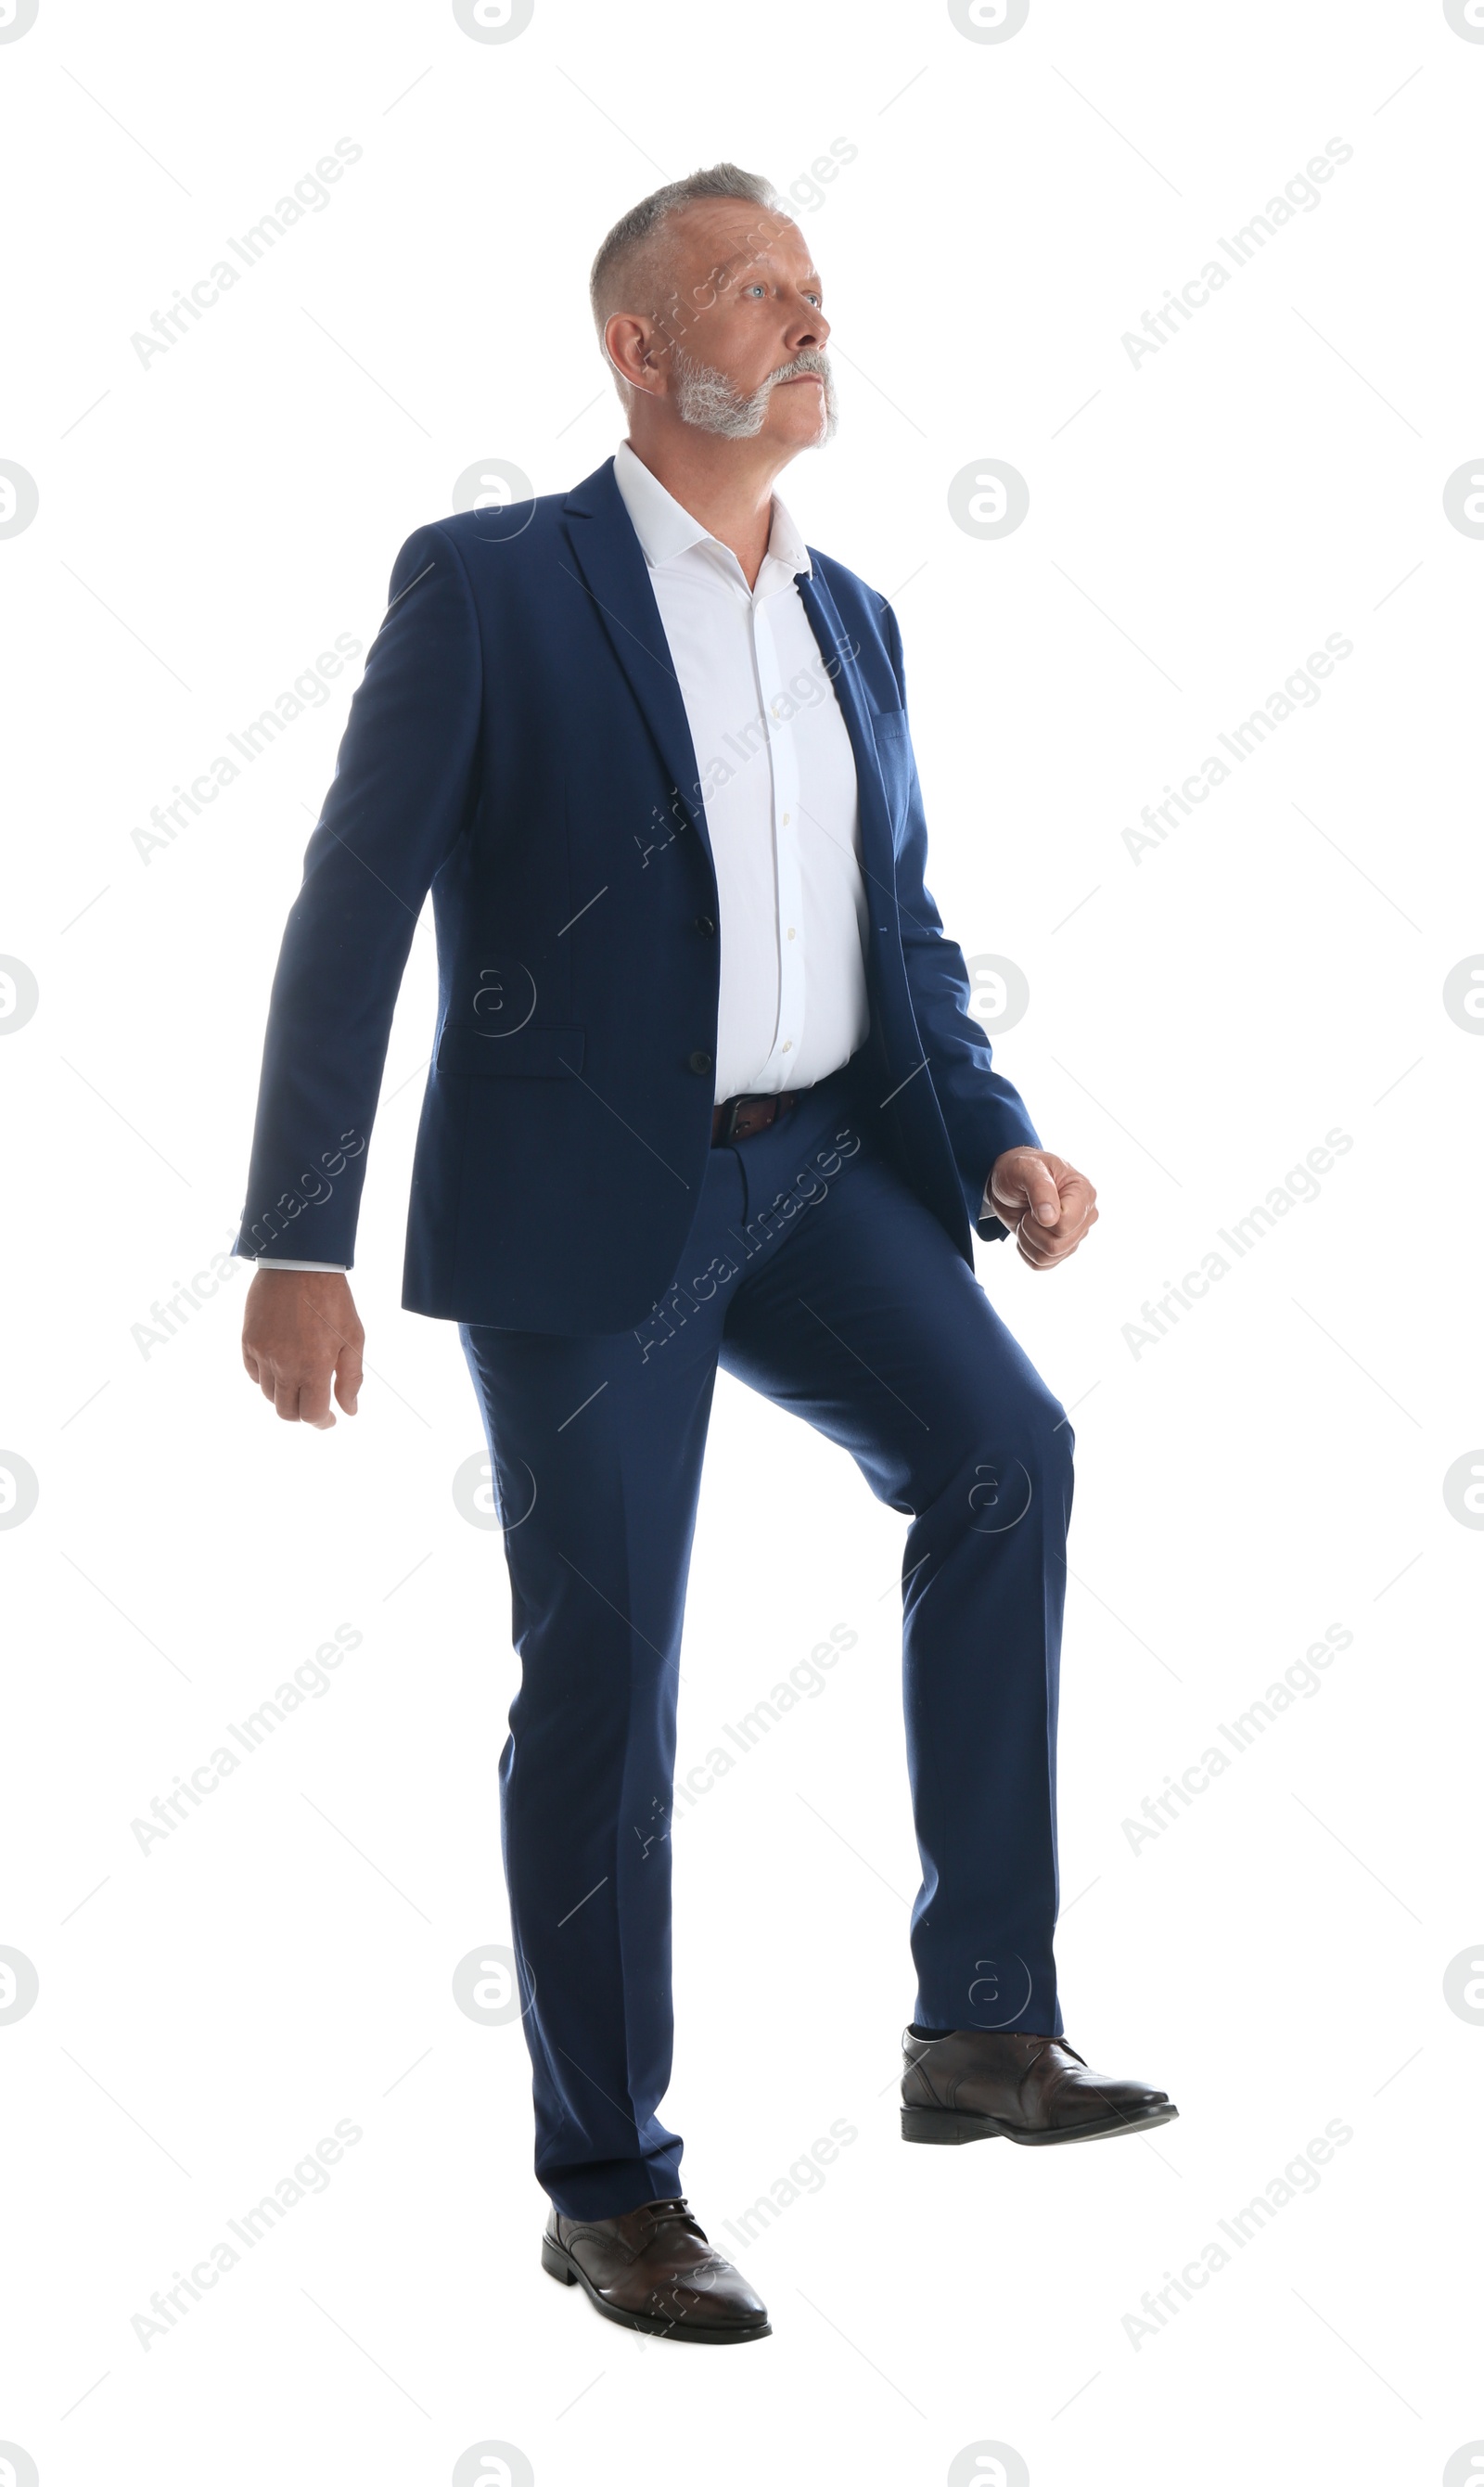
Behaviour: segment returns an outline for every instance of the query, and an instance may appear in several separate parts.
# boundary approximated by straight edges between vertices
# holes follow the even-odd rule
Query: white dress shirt
[[[614,476],[645,556],[689,726],[719,892],[720,985],[714,1098],[812,1086],[850,1058],[868,1033],[866,893],[861,873],[854,756],[838,699],[795,581],[813,567],[798,528],[775,497],[769,547],[751,591],[735,553],[710,534],[658,482],[625,440],[616,451]]]
[[[867,898],[860,867],[856,773],[845,719],[795,580],[813,567],[798,528],[775,496],[769,547],[751,591],[737,558],[665,489],[625,440],[615,454],[615,479],[644,553],[688,723],[713,852],[719,901],[719,998],[714,1094],[717,1103],[742,1092],[770,1093],[813,1085],[848,1060],[869,1033]],[[259,1268],[333,1270],[346,1265],[263,1258]]]

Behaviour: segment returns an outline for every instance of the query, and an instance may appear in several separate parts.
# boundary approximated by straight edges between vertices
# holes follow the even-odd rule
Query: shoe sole
[[[770,2336],[771,2327],[767,2319],[753,2326],[706,2326],[617,2307],[603,2298],[566,2249],[548,2236],[542,2237],[541,2259],[543,2270],[567,2286],[580,2284],[597,2312],[616,2324],[651,2335],[714,2345],[724,2345]]]
[[[1022,2146],[1040,2147],[1070,2144],[1146,2132],[1179,2117],[1175,2105],[1166,2103],[1134,2116],[1113,2115],[1067,2129],[1025,2130],[980,2112],[904,2107],[901,2111],[902,2138],[910,2142],[943,2145],[956,2145],[1001,2137]]]

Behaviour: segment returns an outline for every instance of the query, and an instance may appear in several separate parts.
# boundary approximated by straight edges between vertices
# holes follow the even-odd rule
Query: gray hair
[[[770,182],[724,160],[663,185],[640,201],[614,224],[596,254],[590,276],[590,304],[600,339],[614,309],[641,306],[624,304],[619,293],[655,257],[656,238],[674,214],[694,203],[722,199],[744,201],[788,218],[790,212]]]

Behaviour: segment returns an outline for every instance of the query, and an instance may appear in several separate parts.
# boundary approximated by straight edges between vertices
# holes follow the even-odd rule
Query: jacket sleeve
[[[351,704],[329,792],[306,852],[302,884],[288,919],[271,993],[248,1185],[235,1253],[351,1266],[359,1203],[396,997],[425,894],[470,820],[480,731],[482,675],[477,618],[460,555],[438,526],[430,524],[407,538],[393,568],[389,604]]]
[[[991,1045],[981,1023],[969,1011],[970,984],[961,948],[945,933],[936,903],[926,886],[927,826],[914,757],[906,824],[897,861],[899,921],[912,1005],[929,1070],[950,1139],[969,1219],[982,1241],[1003,1240],[1009,1231],[999,1217],[982,1215],[988,1174],[998,1156],[1010,1147],[1042,1145],[1027,1109],[1013,1084],[993,1068]],[[901,634],[890,605],[883,608],[882,626],[905,710],[907,706]]]

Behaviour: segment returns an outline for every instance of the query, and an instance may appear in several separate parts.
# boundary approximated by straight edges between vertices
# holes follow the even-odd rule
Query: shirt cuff
[[[975,1228],[981,1242],[1007,1240],[1010,1230],[994,1211],[990,1187],[990,1178],[987,1176]]]
[[[253,1265],[259,1269],[332,1272],[347,1274],[348,1265],[290,1259],[277,1259],[259,1257]]]

